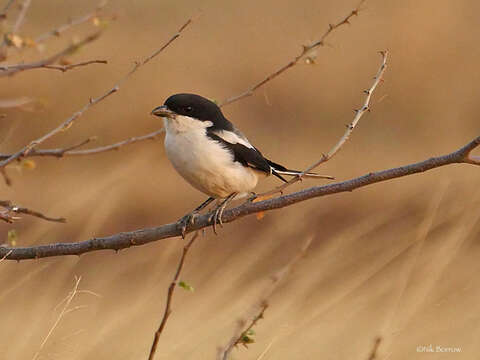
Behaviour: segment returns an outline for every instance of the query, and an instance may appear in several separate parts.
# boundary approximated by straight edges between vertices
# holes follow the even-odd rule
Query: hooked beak
[[[173,118],[175,117],[175,113],[169,109],[168,108],[166,105],[162,105],[162,106],[157,107],[152,110],[151,115],[153,115],[161,117]]]

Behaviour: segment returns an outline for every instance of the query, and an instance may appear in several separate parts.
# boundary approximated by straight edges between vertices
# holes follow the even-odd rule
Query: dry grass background
[[[218,347],[227,344],[240,318],[246,315],[268,286],[270,276],[288,262],[309,235],[315,236],[311,248],[271,299],[265,318],[256,327],[256,344],[234,350],[233,359],[367,359],[377,336],[383,337],[378,354],[381,359],[469,359],[478,358],[480,326],[479,236],[480,174],[474,166],[457,165],[372,186],[350,193],[317,199],[267,214],[261,222],[250,216],[228,225],[215,237],[210,231],[192,247],[182,278],[196,288],[193,293],[177,289],[171,318],[159,343],[158,359],[214,359]],[[480,50],[478,43],[478,1],[371,1],[360,16],[329,38],[330,45],[319,50],[316,65],[298,65],[249,98],[224,108],[225,112],[266,155],[291,167],[304,168],[329,149],[343,132],[379,64],[378,50],[390,49],[390,66],[372,104],[373,112],[364,116],[352,139],[321,171],[343,179],[420,160],[453,150],[479,134]],[[170,49],[141,70],[116,94],[91,110],[69,131],[48,141],[48,147],[66,146],[96,134],[101,145],[158,129],[160,122],[148,114],[170,94],[186,91],[220,99],[239,93],[297,54],[301,44],[315,39],[328,25],[348,13],[357,3],[350,1],[241,1],[116,1],[106,9],[119,15],[101,39],[72,57],[78,61],[105,57],[109,65],[94,65],[64,73],[37,69],[1,81],[0,98],[27,96],[40,98],[45,104],[44,112],[9,111],[0,124],[0,152],[12,151],[58,124],[88,101],[112,86],[139,59],[163,43],[189,17],[201,11],[201,16]],[[82,306],[64,316],[37,359],[145,359],[164,306],[166,290],[180,256],[182,241],[170,239],[117,253],[106,251],[83,256],[0,263],[0,359],[32,359],[62,310],[57,306],[73,287],[75,275],[83,277],[79,287],[102,296],[79,292],[71,307]],[[55,216],[67,216],[67,225],[26,218],[13,225],[0,224],[3,241],[12,227],[19,233],[19,245],[73,241],[174,221],[205,198],[177,176],[165,157],[161,140],[129,146],[119,151],[85,158],[37,159],[35,171],[10,170],[15,185],[1,188],[1,197]],[[92,1],[33,1],[22,33],[35,35],[63,23],[69,16],[87,13],[97,4]],[[461,354],[417,353],[417,345],[461,347]],[[51,52],[71,40],[71,33],[48,45]],[[40,56],[32,50],[15,59],[32,59]],[[276,179],[268,179],[260,188],[272,187]],[[296,189],[314,184],[310,181],[295,185]],[[74,33],[89,32],[88,25]]]

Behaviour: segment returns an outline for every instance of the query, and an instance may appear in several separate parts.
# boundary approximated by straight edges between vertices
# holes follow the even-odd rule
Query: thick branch
[[[446,165],[460,163],[470,163],[471,151],[480,145],[480,136],[456,151],[442,156],[431,158],[421,162],[381,171],[371,173],[346,181],[320,186],[313,187],[290,194],[258,202],[248,202],[224,212],[222,219],[224,223],[231,222],[248,215],[259,212],[281,208],[313,198],[350,191],[372,184],[423,172]],[[180,236],[182,231],[180,224],[172,223],[153,228],[148,228],[127,232],[120,233],[106,237],[92,239],[74,243],[60,243],[22,248],[12,248],[4,247],[0,248],[0,257],[4,256],[12,249],[12,253],[5,259],[14,260],[33,259],[37,258],[66,255],[78,255],[88,252],[106,249],[118,250],[134,246],[142,245],[162,239]],[[195,224],[188,227],[187,232],[199,230],[212,225],[211,214],[206,214],[197,218]]]

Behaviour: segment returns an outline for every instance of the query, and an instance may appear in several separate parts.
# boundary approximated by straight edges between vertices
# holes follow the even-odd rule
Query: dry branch
[[[86,61],[78,63],[66,65],[45,65],[40,68],[42,68],[58,70],[62,72],[66,72],[67,71],[75,68],[92,64],[105,64],[109,63],[105,60],[88,60],[90,61]]]
[[[15,205],[11,201],[5,200],[0,200],[0,206],[6,210],[0,213],[0,220],[4,220],[5,222],[12,223],[16,220],[20,219],[20,217],[12,215],[11,213],[16,214],[14,215],[20,214],[24,214],[36,217],[48,221],[64,223],[66,222],[66,218],[55,218],[49,217],[37,211]]]
[[[312,50],[325,45],[325,41],[332,32],[343,25],[350,24],[351,18],[358,15],[360,8],[365,1],[366,0],[361,0],[357,7],[350,12],[345,18],[335,24],[329,24],[328,28],[318,40],[309,45],[304,45],[300,54],[298,55],[276,71],[270,74],[262,80],[240,94],[226,99],[219,104],[220,107],[230,104],[244,98],[252,95],[258,89],[274,79],[289,69],[297,65],[299,61],[305,58],[310,54]]]
[[[154,339],[151,347],[149,355],[148,360],[153,360],[155,355],[158,344],[159,339],[164,329],[170,315],[172,311],[171,306],[172,301],[174,292],[178,282],[180,274],[183,268],[186,256],[191,246],[197,238],[200,232],[196,232],[189,241],[183,248],[182,254],[178,265],[173,279],[168,289],[165,310],[159,326],[154,335]]]
[[[66,56],[68,56],[87,44],[92,42],[98,39],[102,32],[96,32],[80,41],[69,46],[55,54],[45,59],[29,63],[25,63],[6,65],[0,65],[0,77],[10,76],[22,71],[34,69],[45,68],[49,68],[49,66]],[[106,60],[93,60],[93,61],[81,63],[70,67],[73,68],[90,63],[106,63]],[[64,71],[69,70],[65,69]]]
[[[24,0],[20,6],[20,10],[16,20],[12,28],[10,33],[4,35],[1,43],[0,44],[0,61],[6,60],[8,51],[6,47],[8,43],[8,35],[14,35],[18,32],[24,21],[27,11],[30,6],[31,0]],[[8,9],[12,5],[13,1],[9,1],[6,5],[0,19],[5,19]]]
[[[112,144],[94,148],[82,150],[75,150],[94,140],[94,138],[89,138],[75,145],[66,148],[48,149],[33,149],[26,155],[23,157],[44,157],[48,156],[60,158],[67,156],[83,156],[96,154],[120,149],[121,147],[140,142],[154,139],[164,132],[164,128],[141,136],[128,138],[119,142]],[[8,158],[13,155],[5,154],[0,154],[0,161]]]
[[[298,252],[279,270],[272,276],[272,282],[264,293],[255,313],[251,318],[250,323],[244,330],[241,329],[235,333],[225,348],[220,351],[218,356],[219,360],[227,360],[231,352],[237,345],[242,344],[246,347],[249,342],[252,342],[249,336],[249,331],[256,325],[259,320],[263,319],[265,312],[269,305],[268,301],[282,282],[287,276],[298,261],[305,255],[313,240],[313,236],[309,236],[306,240]],[[240,326],[242,329],[247,322],[241,319]]]
[[[419,173],[447,165],[466,163],[480,165],[477,161],[477,157],[471,155],[472,150],[480,146],[480,135],[460,149],[446,155],[435,157],[416,163],[376,172],[372,172],[362,176],[341,182],[308,188],[297,192],[258,202],[247,202],[237,207],[225,211],[222,218],[224,224],[248,215],[264,211],[277,209],[292,205],[306,200],[333,194],[352,191],[372,184]],[[14,260],[19,260],[68,255],[78,255],[89,252],[106,249],[117,250],[145,244],[167,238],[176,237],[181,237],[182,227],[179,222],[162,225],[158,227],[141,229],[129,232],[124,232],[101,238],[94,238],[85,241],[70,243],[60,243],[20,248],[14,248],[4,247],[0,248],[0,257],[4,256],[12,249],[12,253],[5,259]],[[212,225],[212,214],[209,213],[198,217],[193,225],[188,226],[186,232],[196,231]]]
[[[51,131],[39,138],[32,141],[21,149],[4,160],[0,161],[0,168],[4,167],[12,161],[22,158],[39,145],[48,139],[57,134],[68,129],[69,127],[73,125],[74,121],[85,113],[89,109],[111,95],[119,91],[121,85],[142,66],[158,55],[174,41],[179,37],[181,32],[193,21],[190,18],[185,24],[181,26],[177,33],[170,38],[166,43],[141,62],[136,62],[132,70],[127,73],[115,86],[103,94],[96,98],[91,98],[89,102],[81,109]]]
[[[12,6],[15,1],[16,0],[8,0],[1,12],[0,15],[0,20],[6,19],[7,15],[8,12],[10,7]]]
[[[355,110],[355,116],[351,123],[346,126],[347,128],[344,134],[328,153],[322,155],[322,157],[316,162],[303,171],[300,175],[294,177],[286,183],[283,184],[272,190],[260,195],[261,196],[268,196],[282,191],[287,187],[301,180],[303,175],[313,170],[322,164],[328,161],[337,154],[339,150],[343,147],[350,137],[361,118],[366,112],[370,111],[370,104],[373,93],[382,80],[387,67],[388,51],[381,51],[379,52],[382,57],[382,61],[372,84],[370,88],[363,91],[366,95],[364,102],[361,108]]]
[[[104,1],[97,6],[95,10],[85,15],[75,18],[71,19],[68,23],[61,25],[54,29],[42,34],[38,36],[34,39],[34,43],[37,45],[48,40],[53,37],[59,37],[59,36],[73,27],[80,25],[89,21],[99,16],[101,12],[107,3],[108,2]]]

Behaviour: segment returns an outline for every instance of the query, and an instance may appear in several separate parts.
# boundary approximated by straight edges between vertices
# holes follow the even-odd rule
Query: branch
[[[314,49],[325,45],[326,38],[335,30],[343,25],[350,24],[351,18],[358,15],[361,6],[366,0],[361,0],[357,7],[354,9],[342,20],[335,24],[329,24],[329,27],[321,37],[311,45],[304,45],[301,53],[294,58],[288,63],[269,75],[259,82],[247,90],[240,94],[226,99],[218,105],[221,107],[230,104],[244,98],[252,95],[255,91],[297,64],[301,60]]]
[[[190,18],[165,44],[141,62],[135,63],[133,69],[129,72],[111,89],[106,92],[102,95],[96,98],[91,98],[89,102],[81,109],[48,133],[37,139],[32,141],[17,152],[13,154],[8,158],[0,162],[0,168],[4,167],[11,162],[15,160],[23,157],[26,155],[36,147],[51,137],[58,133],[66,130],[73,125],[74,121],[85,113],[89,109],[111,95],[119,91],[121,85],[142,66],[158,55],[174,41],[179,37],[181,33],[192,21]]]
[[[38,36],[34,39],[34,43],[37,44],[44,42],[53,37],[59,37],[63,33],[75,26],[80,25],[98,16],[101,11],[106,6],[107,2],[103,0],[103,2],[99,4],[95,10],[85,15],[72,19],[67,23],[60,26],[52,30]]]
[[[163,128],[148,134],[136,137],[132,137],[116,143],[104,146],[82,150],[74,150],[96,139],[93,137],[89,138],[75,145],[66,148],[50,149],[33,149],[26,155],[23,157],[46,156],[50,156],[59,158],[67,156],[85,156],[116,150],[122,147],[139,142],[154,139],[164,132]],[[13,155],[5,154],[0,154],[0,161],[8,158]]]
[[[2,10],[2,12],[0,14],[0,20],[3,20],[7,18],[7,14],[9,9],[13,3],[16,1],[14,0],[8,0],[6,4]]]
[[[5,200],[0,200],[0,206],[7,210],[4,212],[0,213],[0,219],[9,223],[13,223],[16,220],[20,219],[20,217],[10,215],[10,213],[20,214],[24,214],[36,217],[48,221],[64,223],[66,222],[66,218],[55,218],[49,217],[37,211],[22,207],[14,205],[11,201]]]
[[[105,60],[90,60],[88,61],[66,65],[45,65],[40,68],[42,68],[60,70],[58,71],[65,72],[75,68],[92,64],[105,64],[109,63]]]
[[[20,11],[15,23],[12,29],[12,33],[14,34],[18,33],[19,30],[21,26],[22,26],[25,19],[26,14],[30,6],[31,2],[31,0],[24,0],[24,1],[20,6]]]
[[[73,53],[85,45],[98,39],[102,32],[98,32],[87,37],[81,41],[73,44],[53,55],[48,58],[33,62],[21,64],[3,65],[0,66],[0,77],[10,76],[22,71],[41,68],[55,68],[50,66],[52,64],[64,57]],[[70,65],[70,68],[73,68],[95,62],[106,63],[106,60],[93,60],[93,61],[81,63],[80,64]],[[67,68],[63,71],[69,70]],[[64,66],[66,68],[69,66]]]
[[[192,237],[188,243],[184,246],[181,258],[177,268],[176,272],[172,281],[168,289],[166,305],[162,319],[158,328],[154,335],[154,338],[149,355],[148,360],[153,360],[155,355],[159,339],[165,327],[167,321],[172,311],[171,308],[171,303],[173,298],[173,294],[177,285],[178,280],[184,264],[187,253],[193,243],[197,238],[200,232],[196,232]]]
[[[312,187],[290,194],[258,202],[247,202],[237,207],[225,211],[222,218],[223,223],[231,222],[248,215],[264,211],[277,209],[292,205],[306,200],[333,194],[352,191],[369,185],[426,171],[451,164],[464,163],[472,163],[471,151],[480,145],[480,135],[466,145],[454,152],[441,156],[431,158],[424,161],[399,167],[367,174],[353,179],[326,185]],[[0,248],[0,257],[4,256],[8,251],[14,250],[6,259],[13,260],[31,259],[55,256],[72,255],[78,255],[89,252],[106,249],[117,250],[145,244],[167,238],[176,237],[181,237],[182,227],[180,223],[170,223],[158,227],[141,229],[129,232],[124,232],[101,238],[94,238],[85,241],[70,243],[59,243],[21,248],[12,248],[4,247]],[[209,213],[198,217],[193,225],[188,226],[186,232],[196,231],[212,225],[212,214]]]
[[[235,333],[230,341],[225,348],[220,351],[218,358],[220,360],[227,360],[233,348],[240,344],[246,346],[254,341],[250,334],[250,330],[255,326],[258,321],[262,319],[266,310],[269,305],[268,301],[282,282],[287,276],[298,261],[305,255],[313,240],[313,236],[309,236],[306,240],[298,252],[279,270],[272,276],[272,282],[266,290],[254,315],[251,318],[250,325],[243,330],[241,330],[247,322],[243,320],[240,321],[240,330]]]
[[[263,194],[259,195],[260,197],[264,196],[268,196],[282,191],[289,186],[301,180],[304,174],[313,170],[322,164],[330,160],[345,144],[349,139],[354,130],[361,118],[365,113],[370,111],[370,101],[375,90],[381,81],[383,81],[383,77],[387,67],[387,63],[388,51],[380,51],[382,58],[381,64],[374,78],[374,82],[368,90],[363,90],[366,95],[362,108],[355,110],[355,115],[353,121],[345,127],[347,128],[344,134],[340,139],[327,154],[322,154],[322,157],[316,162],[310,166],[297,176],[292,178],[286,183],[284,183],[276,188]]]
[[[0,45],[0,61],[6,60],[7,56],[7,51],[6,46],[8,43],[8,35],[16,35],[24,21],[27,11],[30,6],[31,0],[25,0],[20,6],[20,11],[15,22],[13,26],[10,34],[5,34]],[[7,12],[14,1],[8,1],[4,9],[0,19],[5,19]]]

